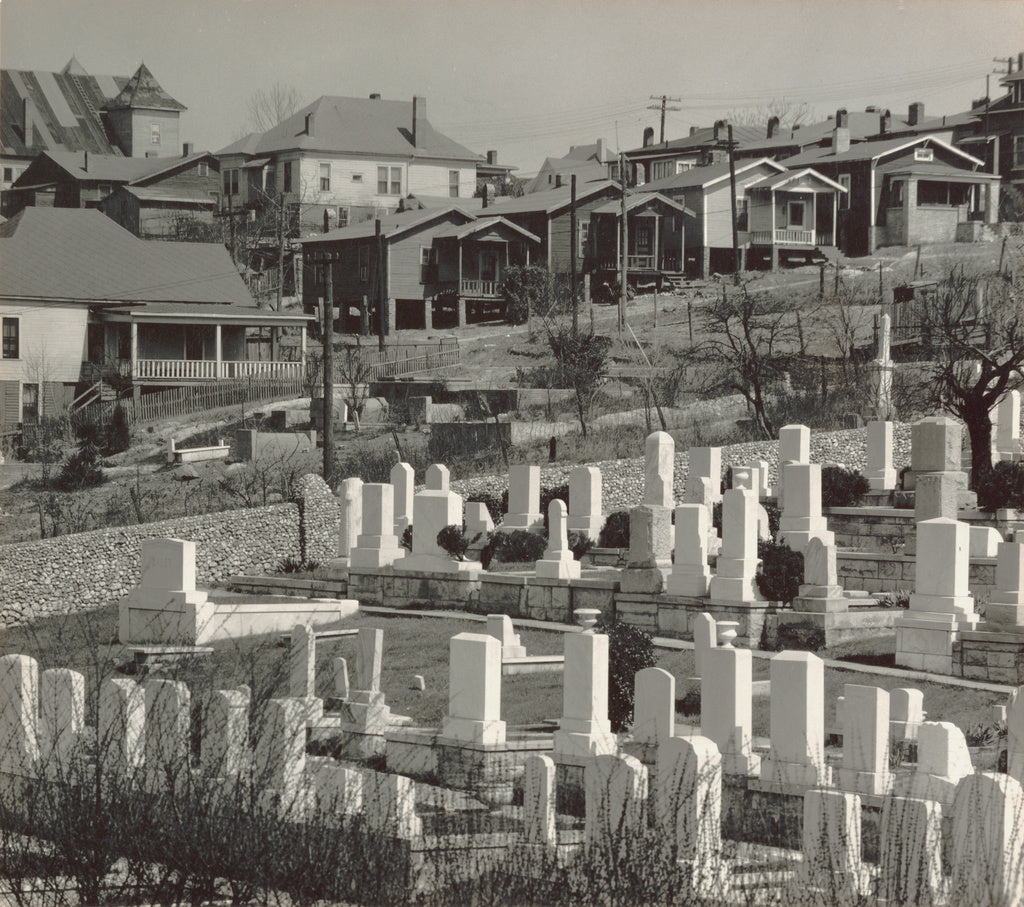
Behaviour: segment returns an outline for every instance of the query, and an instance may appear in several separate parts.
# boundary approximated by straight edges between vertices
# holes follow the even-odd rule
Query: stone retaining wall
[[[140,525],[116,527],[0,547],[0,627],[14,626],[46,616],[92,610],[115,603],[137,583],[139,576],[140,541],[149,537],[179,538],[196,542],[197,581],[204,587],[238,573],[273,573],[285,559],[300,560],[305,549],[309,557],[325,559],[333,549],[337,532],[338,507],[326,484],[314,475],[299,481],[299,502],[178,518]]]
[[[878,551],[848,551],[840,550],[837,554],[837,570],[840,584],[847,590],[861,590],[869,593],[892,592],[899,590],[913,591],[916,567],[915,558],[907,555],[895,555]],[[995,585],[995,559],[977,558],[970,561],[969,582],[970,590],[978,601],[987,601]]]

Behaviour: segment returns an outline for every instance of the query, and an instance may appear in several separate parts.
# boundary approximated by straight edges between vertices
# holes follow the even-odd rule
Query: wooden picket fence
[[[457,338],[451,337],[441,339],[437,345],[417,344],[389,344],[382,350],[365,347],[358,348],[358,356],[369,369],[367,380],[379,380],[385,378],[401,377],[458,366],[461,360],[461,353]]]

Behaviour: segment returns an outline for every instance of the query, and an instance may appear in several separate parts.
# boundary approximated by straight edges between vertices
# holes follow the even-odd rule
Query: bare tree
[[[770,118],[778,116],[780,127],[788,129],[805,124],[813,120],[815,113],[813,109],[807,102],[791,101],[780,97],[763,104],[740,108],[730,111],[726,118],[735,125],[750,126],[765,126]]]
[[[299,96],[295,87],[278,82],[267,89],[259,89],[250,96],[247,102],[248,126],[251,132],[264,132],[272,128],[294,114],[299,105]]]

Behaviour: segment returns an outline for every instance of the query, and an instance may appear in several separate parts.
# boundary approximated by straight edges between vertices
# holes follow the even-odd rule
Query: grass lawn
[[[448,657],[450,636],[460,632],[484,632],[481,622],[418,616],[405,610],[392,616],[359,614],[342,622],[340,626],[381,628],[384,632],[382,686],[393,712],[411,716],[418,726],[437,726],[446,713],[448,693]],[[117,609],[114,605],[91,613],[43,619],[32,626],[0,631],[0,654],[25,653],[37,658],[41,668],[68,667],[86,674],[90,716],[94,716],[95,692],[100,682],[129,660],[126,650],[115,642]],[[186,680],[197,697],[204,690],[250,684],[256,701],[288,695],[288,651],[277,634],[214,644],[214,654],[169,665],[156,675]],[[907,686],[922,689],[929,720],[949,720],[964,729],[989,722],[988,706],[1004,701],[1005,695],[837,668],[825,668],[825,727],[835,727],[835,704],[846,683],[873,685],[889,690]],[[562,713],[562,674],[554,673],[505,677],[502,687],[502,718],[512,725],[533,725],[545,719],[557,719]],[[693,650],[658,650],[658,664],[677,679],[677,718],[681,723],[699,723],[699,692],[693,676]],[[330,696],[333,690],[333,658],[346,657],[351,682],[355,681],[355,638],[351,637],[321,641],[317,654],[317,695]],[[518,631],[529,655],[561,654],[561,633],[525,629]],[[753,733],[760,737],[769,735],[769,697],[756,695],[753,702]],[[767,680],[770,662],[762,657],[753,659],[753,680]],[[425,691],[412,690],[411,680],[415,674],[424,676]]]

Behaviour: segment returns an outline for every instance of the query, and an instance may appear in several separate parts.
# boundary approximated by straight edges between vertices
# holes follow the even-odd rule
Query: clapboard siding
[[[78,381],[81,365],[86,355],[86,343],[88,311],[87,305],[67,305],[26,302],[22,304],[5,302],[0,305],[0,316],[19,318],[20,359],[0,359],[0,380],[26,381],[33,383],[52,381],[63,383],[74,383]]]

